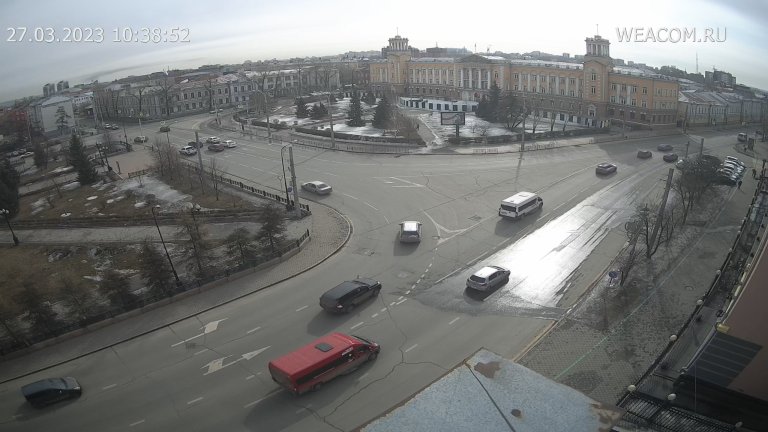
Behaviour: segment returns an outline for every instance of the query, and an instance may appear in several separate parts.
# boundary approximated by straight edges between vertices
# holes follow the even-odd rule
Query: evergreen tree
[[[70,140],[69,151],[69,159],[78,174],[77,180],[83,185],[92,184],[98,180],[98,175],[95,169],[91,164],[87,157],[85,150],[79,137],[75,134],[73,134]]]
[[[380,100],[376,108],[373,120],[373,126],[380,129],[388,129],[392,122],[392,108],[386,96],[383,96]]]
[[[323,118],[328,115],[328,111],[325,106],[321,101],[318,105],[318,103],[314,104],[311,110],[311,118],[314,119],[318,120]]]
[[[19,195],[18,191],[19,185],[19,174],[10,164],[10,160],[6,158],[4,159],[0,159],[0,209],[4,209],[9,211],[7,217],[12,218],[19,212]]]
[[[491,86],[489,94],[487,115],[486,119],[490,122],[496,122],[500,119],[501,101],[501,91],[495,81],[494,81]]]
[[[286,230],[284,215],[277,207],[267,203],[259,207],[261,211],[256,221],[262,225],[254,237],[256,241],[262,244],[269,244],[272,254],[276,251],[275,246],[283,236]]]
[[[141,277],[145,282],[150,292],[156,296],[171,296],[173,288],[172,275],[171,269],[165,257],[150,243],[145,241],[142,245],[139,257],[140,273]]]
[[[352,94],[349,108],[347,125],[355,127],[363,126],[366,124],[362,118],[362,110],[360,96],[355,90]]]
[[[108,269],[104,274],[99,284],[99,291],[108,298],[112,306],[124,310],[130,310],[132,305],[136,305],[137,300],[137,296],[131,292],[128,280],[126,276],[112,269]]]
[[[488,103],[485,95],[484,94],[477,106],[476,112],[475,113],[478,118],[486,119],[488,115]]]
[[[226,237],[224,242],[227,249],[226,252],[228,256],[232,258],[239,257],[242,265],[254,256],[253,244],[254,242],[253,237],[247,229],[243,227],[239,227],[233,231],[230,235]]]
[[[25,281],[23,284],[23,289],[16,295],[14,299],[16,303],[21,308],[27,312],[25,319],[37,334],[47,335],[51,335],[55,333],[58,328],[60,328],[60,323],[55,312],[50,303],[35,287],[31,281]]]
[[[309,116],[309,113],[303,98],[299,97],[296,101],[296,117],[299,118],[305,118]]]

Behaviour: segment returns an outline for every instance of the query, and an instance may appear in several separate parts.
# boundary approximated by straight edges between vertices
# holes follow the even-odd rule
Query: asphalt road
[[[355,227],[351,240],[338,254],[310,272],[253,295],[131,341],[43,372],[39,376],[77,376],[85,390],[82,399],[40,411],[24,405],[17,388],[38,376],[0,386],[0,430],[137,430],[318,431],[349,430],[389,409],[434,380],[482,346],[512,359],[566,310],[602,271],[624,242],[620,228],[636,204],[660,194],[668,165],[655,150],[652,160],[636,159],[637,148],[655,149],[658,143],[671,143],[682,155],[686,137],[665,138],[643,141],[629,141],[517,154],[474,156],[382,156],[293,149],[299,181],[324,180],[333,186],[334,193],[324,198],[302,194],[302,198],[324,202],[345,214]],[[358,334],[379,342],[384,348],[375,362],[324,387],[322,391],[296,398],[279,389],[270,379],[266,366],[268,361],[333,330]],[[184,144],[202,127],[201,137],[213,135],[238,141],[238,148],[215,154],[203,153],[204,158],[216,157],[230,173],[281,189],[280,146],[204,128],[211,116],[197,116],[172,125],[171,142]],[[326,289],[357,275],[378,279],[384,285],[380,297],[344,316],[328,316],[318,307],[318,298]],[[464,282],[473,269],[486,264],[502,264],[513,270],[510,284],[486,296],[471,295],[464,290]],[[515,223],[496,216],[500,200],[522,190],[538,192],[544,200],[543,210]],[[401,245],[396,241],[397,225],[402,220],[422,220],[424,239],[420,245]],[[707,140],[707,148],[721,149],[733,146],[731,132]],[[593,167],[603,160],[618,164],[617,174],[596,177]]]

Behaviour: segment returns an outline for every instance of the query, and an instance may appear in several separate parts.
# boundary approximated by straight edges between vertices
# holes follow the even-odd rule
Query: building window
[[[596,94],[596,88],[597,87],[593,86],[591,88],[591,94]]]
[[[647,102],[646,100],[642,100],[641,103],[641,107],[646,108],[647,108]]]
[[[221,88],[216,89],[218,90],[218,94],[222,94],[222,92]]]
[[[594,72],[592,72],[591,75],[591,79],[592,81],[596,81],[597,77],[597,74]]]
[[[182,95],[184,96],[184,100],[187,100],[188,99],[188,95],[189,94],[185,93]]]
[[[634,111],[630,111],[630,119],[635,119],[635,113]]]
[[[189,104],[185,104],[185,110],[189,110]]]
[[[575,82],[575,78],[570,78],[569,80],[569,84],[571,85],[575,85],[576,81]]]
[[[646,95],[647,93],[647,87],[643,87],[642,90],[642,94]]]
[[[202,97],[201,94],[200,90],[199,92],[198,90],[197,96],[198,98]]]
[[[631,101],[631,106],[636,106],[637,104],[637,102],[635,98],[632,98]]]
[[[192,108],[193,110],[196,109],[196,103],[193,102],[192,104]]]
[[[238,92],[238,89],[235,85],[234,90],[234,92]]]
[[[615,91],[617,90],[617,86],[616,84],[612,84],[612,90]]]
[[[565,95],[565,89],[560,89],[560,95]]]
[[[516,83],[516,85],[514,85],[514,90],[517,91],[519,90],[519,87]]]
[[[575,96],[575,92],[574,90],[570,90],[570,96],[573,97]]]
[[[632,86],[631,88],[631,92],[633,93],[637,93],[637,88],[636,86]]]
[[[615,96],[611,96],[610,98],[610,102],[613,103],[617,102],[616,101],[616,97]]]
[[[515,73],[514,75],[514,79],[516,80],[519,79],[519,74]]]
[[[627,88],[626,84],[622,84],[621,89],[621,91],[626,92]]]

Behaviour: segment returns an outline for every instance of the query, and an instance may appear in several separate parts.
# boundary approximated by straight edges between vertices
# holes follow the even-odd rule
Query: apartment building
[[[473,54],[457,58],[441,57],[415,57],[407,39],[398,35],[389,39],[386,59],[370,62],[370,89],[378,94],[388,93],[394,96],[417,97],[450,101],[460,100],[478,102],[487,95],[493,82],[505,93],[511,93],[544,118],[553,118],[592,127],[605,127],[618,124],[639,128],[672,127],[676,125],[679,83],[675,80],[634,67],[616,66],[610,56],[610,42],[598,35],[585,40],[586,54],[580,57],[581,63],[573,63],[537,60],[511,60],[496,56]],[[469,107],[475,104],[458,104]],[[447,107],[454,104],[442,104]]]

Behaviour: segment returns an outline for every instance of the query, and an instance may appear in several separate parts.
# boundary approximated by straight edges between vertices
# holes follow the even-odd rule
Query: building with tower
[[[451,104],[441,104],[436,110],[451,110],[456,106],[471,111],[483,97],[487,97],[494,82],[505,94],[509,93],[525,103],[525,108],[537,113],[540,118],[599,128],[619,125],[628,128],[674,127],[677,123],[677,103],[679,87],[677,80],[637,68],[615,65],[610,55],[610,42],[598,35],[585,39],[586,54],[578,56],[580,63],[534,60],[511,60],[503,57],[479,54],[439,57],[422,57],[414,55],[407,39],[398,35],[389,40],[389,46],[381,50],[386,59],[370,63],[370,89],[376,93],[407,98],[406,105],[413,106],[413,99],[451,101]],[[417,104],[419,108],[434,109],[437,104]]]

